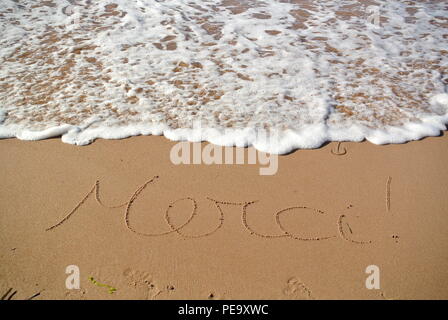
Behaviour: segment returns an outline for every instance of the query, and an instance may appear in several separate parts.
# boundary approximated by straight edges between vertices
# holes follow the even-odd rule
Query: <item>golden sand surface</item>
[[[121,140],[98,140],[85,148],[67,145],[57,139],[29,142],[12,139],[0,141],[0,178],[0,295],[15,293],[13,299],[184,299],[448,299],[448,221],[447,212],[448,170],[446,164],[448,153],[448,139],[445,135],[399,145],[376,146],[369,143],[331,143],[317,150],[301,150],[279,158],[277,174],[270,176],[259,176],[259,164],[227,165],[173,165],[169,156],[175,143],[161,137],[137,137]],[[79,266],[81,289],[72,291],[66,288],[66,268],[71,265]],[[366,267],[377,265],[380,271],[380,289],[366,290]]]

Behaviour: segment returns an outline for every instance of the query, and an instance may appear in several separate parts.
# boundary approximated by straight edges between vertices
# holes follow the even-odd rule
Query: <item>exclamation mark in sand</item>
[[[392,177],[389,176],[387,180],[386,187],[386,207],[388,212],[390,211],[391,203],[391,185]]]

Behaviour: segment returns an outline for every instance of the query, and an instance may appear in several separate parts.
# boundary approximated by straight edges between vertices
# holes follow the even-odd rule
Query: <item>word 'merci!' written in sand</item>
[[[190,197],[177,199],[169,204],[165,211],[165,221],[170,230],[158,233],[145,233],[137,230],[130,223],[130,217],[132,206],[142,192],[147,186],[156,182],[160,176],[155,176],[137,188],[128,201],[115,206],[107,206],[102,203],[99,193],[100,184],[97,180],[94,185],[81,201],[64,217],[57,223],[46,229],[46,231],[51,231],[67,222],[82,205],[94,194],[96,202],[102,206],[110,209],[124,207],[124,220],[126,228],[137,235],[148,237],[164,236],[170,234],[175,233],[184,238],[200,238],[210,236],[219,230],[224,225],[224,213],[222,209],[224,205],[240,206],[242,225],[251,235],[267,239],[288,238],[295,240],[310,241],[314,241],[325,240],[335,238],[339,235],[344,240],[356,244],[369,244],[373,242],[369,240],[355,240],[349,235],[354,233],[347,220],[347,216],[343,214],[339,215],[337,222],[337,233],[331,234],[317,235],[310,237],[305,237],[291,232],[286,229],[280,218],[283,214],[296,210],[306,210],[317,215],[325,215],[325,211],[305,206],[294,206],[285,208],[275,213],[275,222],[281,231],[277,234],[263,234],[257,231],[250,226],[247,220],[247,212],[249,207],[259,201],[236,202],[222,201],[207,197],[205,198],[213,203],[219,215],[218,224],[211,230],[201,234],[186,234],[182,230],[193,221],[197,214],[198,209],[198,205],[196,200]],[[170,212],[178,202],[187,201],[191,203],[192,210],[189,218],[183,223],[177,226],[172,223]],[[387,207],[390,208],[390,183],[391,179],[389,176],[387,186]],[[352,205],[346,208],[350,209]]]

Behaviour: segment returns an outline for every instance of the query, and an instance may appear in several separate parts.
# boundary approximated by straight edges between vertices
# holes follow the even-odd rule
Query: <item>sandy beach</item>
[[[120,140],[98,140],[84,148],[66,144],[57,139],[29,142],[12,139],[0,140],[1,181],[0,192],[0,295],[15,293],[11,299],[180,299],[448,299],[448,253],[447,180],[448,136],[444,135],[399,145],[376,146],[369,143],[330,143],[316,150],[301,150],[279,157],[277,174],[261,177],[258,164],[230,165],[174,165],[170,160],[170,151],[176,143],[159,136],[143,136]],[[377,265],[380,272],[380,289],[366,290],[366,267]],[[80,267],[80,290],[68,290],[66,268],[71,265]]]
[[[0,300],[62,300],[115,299],[161,300],[280,300],[358,299],[377,300],[420,299],[448,299],[448,58],[448,6],[446,1],[355,0],[333,1],[301,0],[237,0],[203,1],[159,0],[67,1],[1,0],[0,11]]]

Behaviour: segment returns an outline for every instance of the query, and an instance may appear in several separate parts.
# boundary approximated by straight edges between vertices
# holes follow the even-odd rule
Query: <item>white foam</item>
[[[367,7],[354,0],[328,1],[297,1],[255,0],[239,1],[244,10],[238,11],[232,1],[176,0],[112,0],[109,5],[95,1],[50,1],[48,5],[36,6],[36,1],[3,0],[0,4],[0,64],[0,138],[16,137],[27,141],[59,136],[67,143],[85,145],[98,138],[118,139],[136,135],[163,135],[172,140],[207,141],[222,145],[252,146],[264,152],[285,153],[298,148],[317,148],[327,141],[359,141],[366,139],[376,144],[397,143],[438,135],[448,121],[448,96],[446,89],[448,4],[435,1],[411,5],[395,0],[385,2],[379,10],[382,18],[380,27],[369,24]],[[196,121],[201,121],[201,128],[193,127]],[[271,137],[265,140],[264,131]]]

